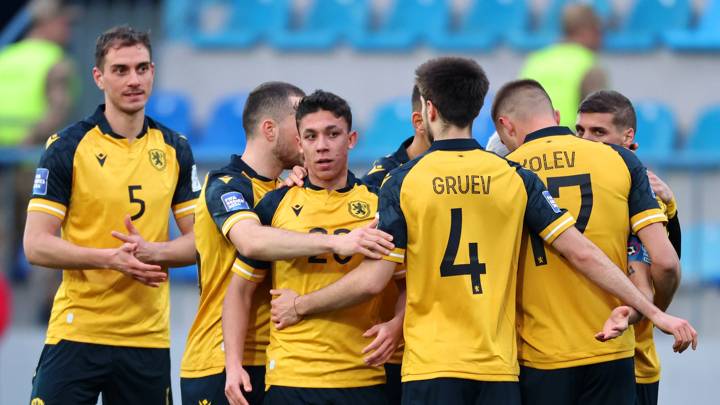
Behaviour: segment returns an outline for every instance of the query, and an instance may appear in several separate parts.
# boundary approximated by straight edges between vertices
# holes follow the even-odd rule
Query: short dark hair
[[[511,81],[503,85],[496,94],[493,103],[491,111],[491,115],[493,122],[497,123],[499,116],[517,105],[516,101],[514,96],[520,92],[524,92],[530,90],[535,91],[538,96],[542,99],[546,99],[550,107],[550,111],[553,111],[552,106],[552,102],[548,94],[541,84],[535,80],[531,79],[522,79]]]
[[[601,90],[590,94],[582,101],[578,109],[578,113],[609,113],[613,115],[612,123],[619,129],[623,129],[631,128],[636,131],[637,120],[635,110],[630,100],[619,92],[611,90]]]
[[[412,90],[411,103],[412,111],[415,112],[420,112],[422,107],[421,98],[419,89],[417,85],[414,85]]]
[[[464,128],[469,126],[478,114],[482,106],[489,87],[489,82],[483,70],[478,63],[471,59],[455,57],[440,57],[425,62],[416,69],[416,83],[420,93],[425,100],[430,100],[437,109],[444,120],[458,127]]]
[[[303,117],[309,114],[322,110],[331,112],[337,118],[342,118],[346,121],[349,131],[352,127],[352,115],[350,107],[346,100],[332,93],[321,90],[316,90],[315,92],[302,98],[296,110],[296,123],[299,129],[299,124]]]
[[[305,95],[304,91],[294,85],[283,82],[274,81],[262,83],[250,92],[244,106],[242,118],[243,127],[247,137],[252,137],[257,126],[263,118],[269,116],[274,119],[281,120],[281,114],[291,114],[295,106],[290,104],[289,98],[293,96],[304,97]]]
[[[127,25],[112,27],[103,33],[97,38],[95,54],[95,66],[102,70],[105,57],[111,48],[116,48],[127,47],[140,44],[147,48],[152,61],[152,50],[150,40],[149,32],[138,31]]]

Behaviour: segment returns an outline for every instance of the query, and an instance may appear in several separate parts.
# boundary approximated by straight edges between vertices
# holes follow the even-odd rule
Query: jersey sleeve
[[[250,181],[244,178],[234,178],[226,183],[223,179],[214,176],[209,178],[205,193],[205,202],[209,212],[221,233],[226,237],[234,224],[244,219],[254,219],[260,221],[253,208],[253,194],[252,185]]]
[[[407,229],[406,220],[400,206],[400,191],[402,183],[402,175],[393,176],[389,175],[385,180],[379,192],[379,203],[378,210],[379,220],[378,229],[379,229],[393,236],[394,250],[382,259],[399,263],[404,263],[407,243]]]
[[[652,190],[647,174],[647,170],[642,164],[635,154],[619,146],[611,145],[620,155],[623,159],[630,174],[631,180],[631,187],[628,200],[631,230],[635,233],[647,226],[654,223],[663,222],[667,222],[667,218],[661,209]]]
[[[369,186],[375,187],[377,189],[380,187],[385,177],[388,173],[394,167],[388,158],[381,158],[374,162],[371,169],[360,179],[365,184]]]
[[[176,219],[194,214],[195,205],[201,188],[201,185],[198,178],[197,169],[191,149],[186,139],[181,137],[176,146],[176,151],[179,167],[179,172],[177,185],[173,196],[172,205],[173,213]]]
[[[252,282],[262,282],[271,268],[271,263],[267,261],[256,260],[242,255],[238,253],[232,267],[232,272],[245,279]],[[255,208],[255,213],[259,221],[266,226],[272,226],[272,221],[275,213],[282,200],[290,189],[284,186],[283,188],[269,192],[263,198]],[[252,237],[251,234],[246,237]]]
[[[28,212],[44,212],[63,220],[69,207],[72,188],[73,164],[74,155],[77,145],[73,140],[61,137],[56,134],[48,139],[46,148],[41,157],[35,175],[31,199],[28,206]]]
[[[526,225],[530,231],[539,235],[547,244],[551,244],[556,238],[566,230],[575,224],[575,219],[565,209],[561,209],[557,204],[538,176],[534,173],[528,170],[521,168],[517,168],[517,172],[523,180],[527,196],[527,202],[524,219]]]

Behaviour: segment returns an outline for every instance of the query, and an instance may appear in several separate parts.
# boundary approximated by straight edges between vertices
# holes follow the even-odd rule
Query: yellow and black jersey
[[[396,248],[384,259],[406,264],[407,305],[404,327],[405,349],[402,368],[402,381],[426,380],[437,378],[458,378],[485,381],[518,381],[518,370],[515,321],[516,277],[524,224],[549,243],[575,223],[573,218],[557,207],[537,176],[515,164],[486,151],[473,139],[435,140],[427,153],[390,172],[380,191],[380,229],[393,235]]]
[[[345,309],[306,317],[300,323],[279,331],[271,325],[270,342],[267,352],[266,385],[273,385],[308,388],[344,388],[377,385],[385,382],[384,368],[364,364],[361,350],[371,341],[361,335],[379,321],[379,296],[371,300]],[[263,224],[303,233],[343,234],[367,224],[374,218],[377,208],[377,196],[349,172],[346,187],[333,191],[315,187],[307,178],[304,187],[283,188],[269,193],[255,209]],[[234,273],[250,281],[262,282],[271,268],[273,287],[291,289],[301,294],[309,293],[327,286],[338,280],[362,262],[363,255],[345,257],[334,254],[306,257],[261,264],[240,257],[233,268]]]
[[[198,281],[200,292],[198,311],[188,336],[181,366],[181,378],[196,378],[221,373],[225,366],[222,326],[222,304],[232,274],[230,270],[235,260],[237,252],[235,247],[228,237],[228,233],[234,224],[243,219],[259,220],[253,209],[267,192],[276,189],[277,181],[260,176],[242,160],[241,156],[233,155],[229,164],[221,169],[210,172],[203,186],[195,214],[195,237],[198,256]],[[266,349],[269,337],[270,309],[269,281],[260,285],[253,297],[243,359],[245,365],[264,365]]]
[[[142,133],[132,142],[114,133],[104,115],[104,106],[100,106],[92,116],[71,126],[49,138],[37,170],[28,211],[46,213],[62,220],[62,238],[76,245],[95,248],[116,248],[122,243],[110,235],[113,230],[125,232],[124,217],[129,214],[140,233],[148,241],[168,241],[168,216],[171,209],[177,219],[193,213],[200,188],[191,150],[186,139],[146,117]],[[163,282],[159,288],[148,287],[116,271],[96,269],[63,271],[63,280],[56,294],[48,327],[46,343],[53,344],[62,339],[97,344],[158,348],[169,348],[169,286]]]
[[[362,177],[362,181],[369,186],[379,189],[386,175],[392,170],[406,163],[410,160],[406,149],[412,144],[414,137],[410,137],[404,141],[396,151],[377,160],[373,164],[372,168]],[[387,286],[382,294],[380,310],[381,320],[385,322],[393,318],[395,314],[395,306],[399,295],[399,291],[396,283],[390,282]],[[402,364],[402,354],[404,350],[404,344],[400,343],[394,354],[387,362],[391,364]]]
[[[577,219],[576,227],[595,244],[621,269],[627,269],[627,241],[630,229],[635,232],[653,223],[667,221],[653,195],[645,169],[633,153],[621,147],[577,138],[567,127],[550,127],[529,134],[522,146],[508,156],[539,175],[560,207],[568,209]],[[518,290],[519,312],[518,319],[519,339],[519,356],[521,364],[538,369],[556,369],[598,363],[632,356],[634,345],[633,332],[608,342],[599,342],[593,338],[614,308],[622,304],[620,300],[605,292],[573,268],[559,253],[546,247],[532,236],[525,238]]]

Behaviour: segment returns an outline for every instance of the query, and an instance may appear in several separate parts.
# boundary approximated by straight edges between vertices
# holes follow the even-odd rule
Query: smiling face
[[[345,177],[348,169],[348,152],[356,145],[357,133],[349,131],[348,124],[343,117],[335,117],[330,111],[319,110],[306,115],[298,123],[300,139],[300,146],[311,181],[318,186],[334,183]]]
[[[105,102],[107,106],[128,114],[133,114],[142,111],[151,93],[154,77],[154,65],[151,61],[149,50],[140,44],[130,46],[110,48],[105,56],[102,66],[93,68],[93,76],[97,85],[105,94]]]

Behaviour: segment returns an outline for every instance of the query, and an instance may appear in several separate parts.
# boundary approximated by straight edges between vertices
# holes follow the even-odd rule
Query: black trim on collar
[[[89,120],[93,123],[97,124],[101,131],[105,134],[117,139],[127,139],[126,137],[118,134],[113,131],[108,121],[104,114],[105,110],[105,104],[100,104],[94,113]],[[141,131],[137,136],[136,139],[140,139],[146,135],[148,131],[149,125],[147,117],[144,117],[143,127]]]
[[[344,193],[349,191],[353,189],[357,184],[362,184],[354,175],[351,171],[348,171],[347,176],[347,182],[345,187],[336,190],[332,190],[340,193]],[[317,186],[311,183],[309,174],[304,180],[304,187],[313,190],[326,190],[325,188]]]
[[[401,164],[407,163],[410,159],[407,153],[407,149],[412,143],[414,139],[414,136],[412,136],[407,139],[403,141],[399,148],[392,154],[392,158]]]
[[[551,126],[553,127],[548,127],[535,131],[531,133],[526,136],[525,141],[526,142],[549,136],[566,135],[576,135],[570,128],[563,126]]]
[[[241,155],[232,154],[229,165],[235,170],[246,173],[252,178],[267,182],[273,181],[274,180],[260,175],[253,169],[243,160]]]
[[[437,140],[433,142],[428,151],[428,153],[437,150],[444,150],[457,151],[464,150],[483,149],[481,145],[473,138],[459,138],[454,139]]]

